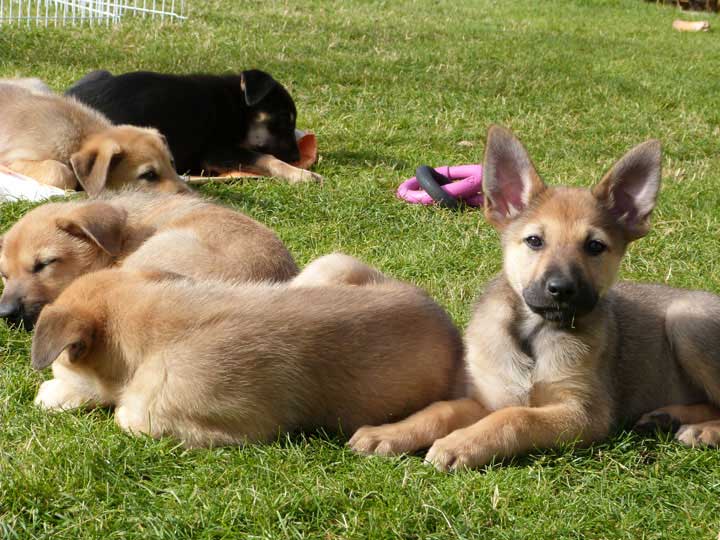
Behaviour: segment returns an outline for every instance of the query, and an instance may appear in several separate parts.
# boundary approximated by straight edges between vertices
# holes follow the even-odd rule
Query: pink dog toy
[[[482,206],[484,201],[482,193],[482,165],[445,166],[432,169],[425,166],[419,167],[415,176],[403,182],[397,190],[397,196],[410,203],[428,205],[436,203],[447,207],[456,208],[460,200],[470,206]]]

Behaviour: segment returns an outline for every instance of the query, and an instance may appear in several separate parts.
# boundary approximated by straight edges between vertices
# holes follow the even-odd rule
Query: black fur
[[[249,70],[237,75],[172,75],[149,72],[135,72],[115,76],[106,71],[94,71],[82,78],[65,93],[104,113],[113,123],[155,127],[166,136],[179,173],[198,173],[209,170],[219,172],[239,169],[253,164],[261,154],[271,154],[282,161],[291,162],[299,160],[299,151],[295,137],[296,108],[287,90],[267,73],[257,70]],[[250,142],[245,139],[261,112],[270,117],[264,124],[263,135]]]

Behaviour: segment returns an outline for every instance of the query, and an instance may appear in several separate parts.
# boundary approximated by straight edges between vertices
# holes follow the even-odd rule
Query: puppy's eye
[[[58,259],[56,258],[50,258],[52,259],[40,260],[36,261],[35,265],[33,266],[32,273],[38,273],[40,272],[48,266],[58,261]]]
[[[152,169],[145,172],[138,177],[141,180],[149,181],[151,182],[156,181],[160,178],[159,177],[158,173],[154,170],[153,171]]]
[[[540,236],[532,235],[525,238],[524,241],[528,247],[534,250],[541,250],[544,245],[544,241]]]
[[[596,240],[591,240],[586,244],[585,248],[588,253],[593,256],[596,256],[606,251],[607,247],[605,244],[600,241]]]

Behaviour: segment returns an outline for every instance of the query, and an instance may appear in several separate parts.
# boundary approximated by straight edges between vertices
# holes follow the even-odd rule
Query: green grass
[[[676,10],[637,0],[341,2],[193,1],[189,23],[164,27],[140,21],[109,29],[34,29],[1,27],[0,34],[0,76],[41,76],[59,91],[89,70],[101,67],[116,71],[147,69],[178,72],[239,70],[257,65],[289,85],[299,107],[299,124],[318,133],[321,158],[316,170],[327,178],[324,185],[291,187],[272,180],[203,188],[210,194],[274,227],[301,263],[335,249],[354,254],[394,275],[421,284],[443,303],[460,325],[466,325],[473,295],[501,267],[497,236],[477,211],[453,212],[404,204],[394,198],[394,188],[419,165],[481,161],[485,129],[491,121],[509,125],[523,139],[547,182],[589,185],[629,147],[651,136],[664,141],[664,186],[652,233],[632,248],[623,266],[624,277],[720,291],[720,40],[716,29],[706,34],[680,34],[670,29]],[[30,335],[0,328],[0,539],[213,538],[532,538],[715,538],[720,530],[720,452],[682,448],[669,439],[645,440],[626,432],[588,450],[566,448],[467,473],[446,476],[425,466],[419,458],[371,459],[355,456],[338,440],[316,435],[255,447],[186,452],[169,441],[134,439],[120,433],[107,411],[47,415],[31,404],[43,375],[32,371],[28,362]],[[0,228],[6,228],[29,208],[26,204],[0,206]],[[719,18],[706,14],[715,27]]]

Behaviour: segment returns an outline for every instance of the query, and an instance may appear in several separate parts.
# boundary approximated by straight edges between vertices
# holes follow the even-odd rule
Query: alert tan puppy
[[[4,288],[0,303],[0,316],[15,324],[22,322],[27,329],[31,329],[43,306],[51,302],[75,279],[88,272],[120,265],[169,272],[198,279],[213,278],[234,281],[285,281],[297,275],[297,268],[291,255],[273,231],[243,214],[188,194],[156,194],[128,191],[97,200],[51,203],[35,208],[18,221],[0,240],[0,267]]]
[[[388,278],[346,255],[334,254],[315,261],[290,284],[231,284],[169,277],[165,274],[122,270],[107,270],[89,274],[75,281],[40,315],[32,345],[32,365],[38,370],[53,364],[54,379],[42,383],[35,402],[46,409],[67,409],[82,406],[115,406],[115,420],[122,429],[155,437],[172,436],[191,447],[263,442],[275,439],[279,433],[318,429],[350,433],[363,424],[400,419],[436,400],[448,398],[462,359],[461,337],[444,311],[420,289]]]
[[[0,108],[2,115],[0,126],[0,164],[44,183],[63,189],[73,190],[80,186],[92,196],[106,189],[116,189],[129,183],[154,191],[175,192],[189,191],[188,186],[176,173],[170,152],[163,137],[157,130],[130,126],[114,126],[100,113],[68,97],[35,91],[17,84],[0,84]]]
[[[430,447],[426,459],[441,470],[480,466],[497,459],[576,440],[586,444],[604,439],[614,427],[627,423],[677,429],[676,438],[687,445],[720,445],[720,298],[710,293],[626,282],[613,286],[627,243],[646,235],[660,185],[661,155],[659,142],[649,141],[629,151],[592,190],[564,187],[550,188],[542,182],[522,144],[506,129],[492,126],[488,135],[484,172],[485,216],[501,232],[505,269],[482,293],[466,334],[466,366],[471,381],[466,399],[437,403],[396,425],[361,428],[350,442],[361,453],[395,454]]]

